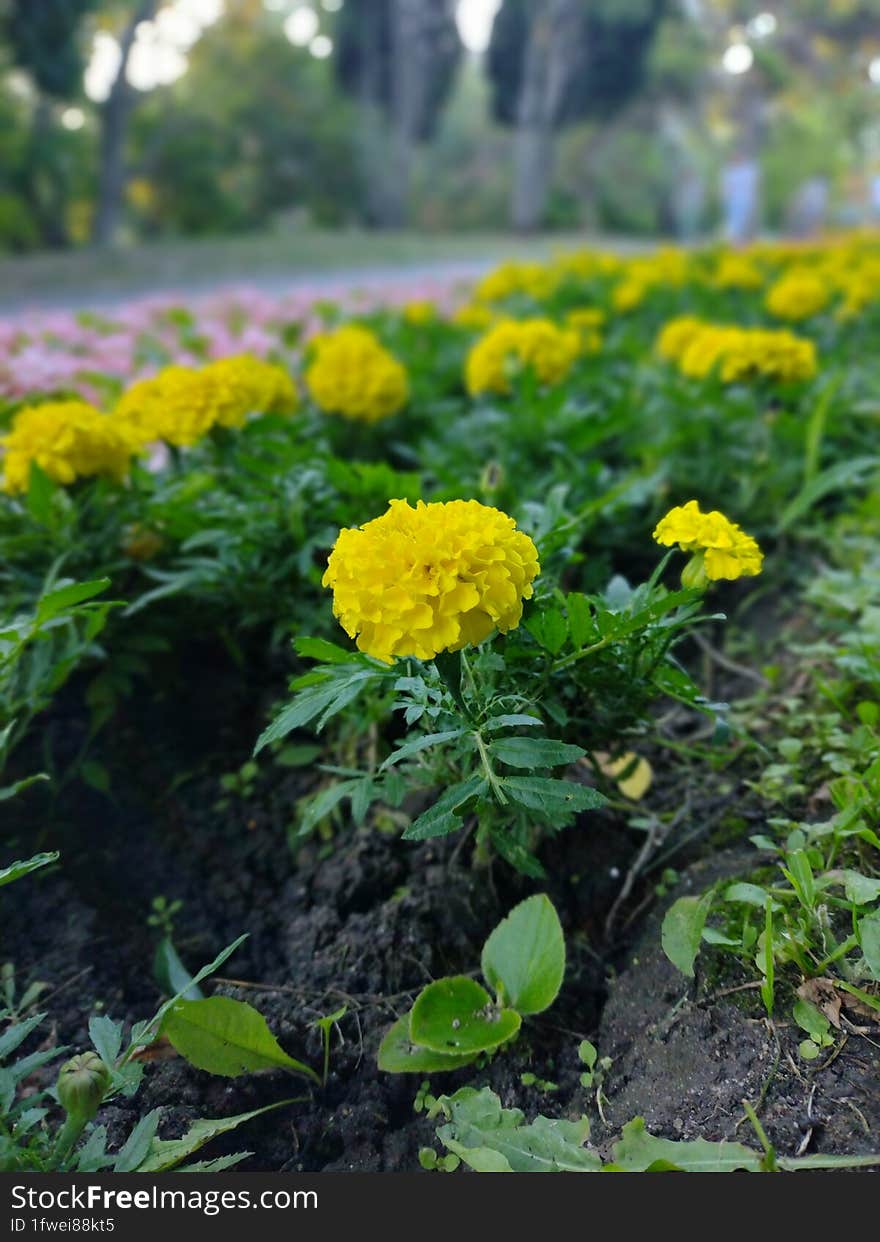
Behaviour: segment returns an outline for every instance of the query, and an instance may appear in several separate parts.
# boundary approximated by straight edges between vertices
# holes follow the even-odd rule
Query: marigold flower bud
[[[56,1086],[59,1102],[69,1115],[83,1122],[91,1120],[96,1114],[103,1100],[111,1080],[110,1072],[99,1056],[94,1052],[89,1051],[75,1056],[66,1062],[60,1070]]]

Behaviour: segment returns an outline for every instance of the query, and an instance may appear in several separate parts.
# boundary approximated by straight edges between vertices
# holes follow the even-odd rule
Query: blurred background
[[[693,238],[722,234],[735,243],[761,231],[805,234],[880,218],[880,0],[432,0],[0,0],[0,254],[88,251],[182,238],[264,238],[266,253],[314,262],[346,261],[361,246],[380,259],[395,259],[394,238],[424,238],[422,254],[472,254],[486,234]]]

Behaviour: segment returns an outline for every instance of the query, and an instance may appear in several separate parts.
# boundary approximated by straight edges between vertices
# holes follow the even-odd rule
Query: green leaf
[[[880,980],[880,912],[876,912],[859,920],[859,932],[860,946],[869,970],[874,979]]]
[[[568,621],[561,611],[554,607],[537,614],[533,613],[525,623],[525,627],[532,635],[541,647],[548,651],[551,655],[557,655],[565,644],[568,633]]]
[[[864,875],[858,871],[847,869],[843,869],[827,873],[826,878],[831,879],[835,882],[843,883],[846,899],[858,905],[867,905],[880,898],[880,879],[875,879]]]
[[[539,718],[525,714],[502,714],[488,718],[482,726],[485,731],[490,732],[505,728],[526,726],[531,727],[542,727],[543,723]]]
[[[750,883],[739,882],[730,885],[724,890],[723,897],[725,901],[742,903],[764,910],[768,894],[764,888]]]
[[[345,649],[339,645],[322,638],[302,636],[294,639],[294,646],[297,654],[304,658],[312,659],[325,664],[335,664],[348,663],[357,658],[355,653]]]
[[[413,1044],[410,1035],[410,1014],[406,1014],[395,1022],[383,1038],[378,1051],[378,1068],[387,1073],[414,1073],[427,1074],[458,1069],[473,1062],[479,1053],[459,1055],[438,1052]]]
[[[46,1013],[38,1013],[20,1022],[15,1022],[8,1026],[0,1037],[0,1061],[4,1060],[21,1045],[28,1036],[46,1017]]]
[[[106,590],[110,584],[110,578],[102,578],[83,583],[71,583],[61,586],[42,596],[37,605],[36,620],[38,626],[52,619],[60,613],[66,611]]]
[[[542,811],[551,815],[599,808],[606,805],[607,800],[599,791],[572,781],[548,778],[530,777],[503,777],[498,783],[513,800],[530,809]]]
[[[546,895],[539,894],[522,901],[497,925],[484,944],[481,961],[483,975],[502,1001],[521,1014],[535,1014],[547,1009],[558,996],[565,970],[565,946],[562,928],[555,908]]]
[[[211,1160],[199,1161],[182,1166],[178,1166],[176,1172],[181,1173],[217,1173],[237,1165],[254,1154],[253,1152],[245,1151],[217,1157]]]
[[[410,1015],[410,1037],[415,1044],[445,1054],[465,1055],[495,1048],[513,1038],[520,1028],[521,1018],[517,1012],[496,1006],[484,988],[468,976],[454,976],[435,981],[424,989],[416,999]]]
[[[489,753],[493,758],[511,766],[530,769],[554,767],[575,762],[587,753],[580,747],[549,739],[522,737],[505,737],[493,741],[488,748]]]
[[[842,461],[830,466],[814,477],[798,493],[783,511],[778,524],[778,531],[783,532],[788,530],[797,522],[820,500],[834,491],[845,491],[855,484],[860,483],[865,476],[880,467],[880,457],[870,456],[863,456]]]
[[[219,1076],[236,1077],[247,1072],[271,1068],[282,1068],[305,1075],[318,1082],[318,1077],[310,1068],[285,1053],[269,1030],[265,1019],[252,1005],[226,997],[214,997],[195,1001],[179,1000],[165,1015],[161,1030],[178,1053],[198,1068]]]
[[[452,786],[430,807],[413,821],[406,829],[402,835],[405,840],[422,840],[446,835],[461,828],[462,820],[460,812],[472,798],[482,796],[487,790],[486,780],[480,775],[475,775]]]
[[[613,1149],[613,1163],[616,1168],[629,1172],[644,1172],[656,1167],[668,1170],[673,1169],[688,1172],[730,1172],[738,1170],[757,1172],[762,1168],[762,1154],[739,1143],[723,1141],[715,1142],[699,1139],[692,1141],[676,1141],[654,1137],[646,1131],[644,1119],[635,1118],[623,1127],[622,1136]]]
[[[571,642],[575,649],[581,649],[589,638],[593,636],[594,628],[591,605],[587,597],[579,593],[572,593],[567,596],[566,604]]]
[[[155,1109],[139,1120],[117,1157],[114,1166],[114,1171],[118,1173],[135,1172],[146,1158],[155,1137],[161,1113],[160,1109]]]
[[[193,982],[192,977],[180,958],[170,938],[164,936],[157,946],[153,964],[153,973],[161,988],[167,993],[179,995],[185,1000],[196,1000],[203,999],[204,995],[200,988]]]
[[[319,731],[327,721],[352,703],[371,681],[383,676],[388,671],[371,665],[364,666],[362,656],[357,663],[317,668],[298,682],[295,696],[260,736],[253,752],[258,754],[264,747],[319,718],[315,727]]]
[[[134,1170],[140,1173],[157,1173],[172,1170],[214,1138],[231,1131],[250,1120],[278,1108],[292,1104],[294,1100],[286,1100],[240,1114],[222,1119],[197,1119],[181,1138],[170,1140],[153,1138],[144,1157]],[[236,1162],[244,1157],[240,1152],[235,1158]]]
[[[91,1041],[101,1059],[110,1070],[114,1068],[121,1051],[123,1032],[122,1024],[115,1021],[106,1015],[93,1015],[89,1021],[88,1028]]]
[[[666,955],[676,968],[690,978],[694,978],[694,963],[699,950],[704,927],[714,897],[711,891],[700,897],[686,896],[678,899],[672,904],[664,917],[661,934],[662,946]]]
[[[830,1030],[830,1021],[817,1007],[802,999],[798,999],[793,1006],[793,1016],[796,1022],[810,1037],[815,1043],[821,1045]]]
[[[177,1002],[184,999],[183,992],[178,992],[164,1003],[151,1020],[133,1025],[131,1035],[131,1049],[140,1047],[156,1038],[156,1034],[161,1028],[165,1016]],[[199,970],[191,980],[188,987],[199,984],[218,970],[223,963],[227,960],[248,937],[248,933],[244,933],[221,951],[213,961]]]
[[[391,754],[382,764],[379,769],[381,773],[398,762],[421,752],[436,745],[441,745],[460,737],[467,731],[462,728],[419,736],[407,742]]]
[[[19,780],[8,786],[0,787],[0,802],[7,801],[20,794],[36,783],[50,780],[49,776],[44,773],[38,773]]]
[[[585,1117],[575,1121],[549,1119],[540,1115],[530,1123],[525,1123],[523,1113],[517,1109],[503,1109],[499,1097],[488,1088],[476,1089],[464,1087],[452,1096],[439,1098],[437,1107],[449,1121],[438,1127],[437,1136],[444,1145],[477,1172],[600,1172],[601,1162],[596,1154],[583,1148],[589,1136],[589,1123]]]
[[[28,860],[17,861],[5,868],[0,870],[0,887],[13,882],[33,872],[56,862],[60,856],[58,851],[36,854]]]

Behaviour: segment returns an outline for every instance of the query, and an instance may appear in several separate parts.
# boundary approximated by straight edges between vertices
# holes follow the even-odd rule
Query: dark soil
[[[40,809],[38,789],[28,794],[24,820],[4,826],[3,861],[33,848],[34,823],[43,824],[38,848],[61,848],[62,866],[3,890],[2,959],[14,962],[20,987],[37,978],[50,984],[42,1000],[58,1041],[79,1050],[88,1046],[87,1021],[95,1011],[131,1021],[151,1016],[163,998],[151,970],[157,933],[146,924],[151,902],[158,894],[184,903],[175,921],[175,944],[192,971],[245,931],[250,935],[210,988],[255,1003],[288,1053],[320,1068],[323,1050],[315,1019],[348,1006],[333,1032],[329,1080],[322,1090],[279,1072],[230,1080],[212,1077],[173,1057],[150,1064],[137,1097],[108,1105],[101,1113],[114,1143],[122,1142],[137,1118],[156,1106],[163,1109],[162,1136],[173,1137],[197,1117],[230,1115],[293,1096],[297,1101],[207,1148],[206,1155],[245,1149],[254,1153],[241,1169],[268,1171],[413,1171],[420,1147],[432,1145],[434,1127],[412,1107],[420,1079],[379,1073],[374,1059],[381,1036],[423,985],[442,974],[478,971],[481,943],[502,915],[537,886],[502,866],[475,871],[455,839],[415,846],[376,831],[349,832],[291,856],[285,830],[308,773],[272,768],[247,798],[220,799],[217,775],[243,763],[262,718],[262,705],[218,664],[185,670],[198,695],[170,694],[122,715],[97,752],[109,769],[130,774],[125,790],[108,796],[73,783]],[[632,1115],[644,1115],[650,1129],[666,1137],[753,1138],[742,1123],[742,1098],[761,1103],[763,1120],[782,1153],[793,1154],[809,1131],[807,1151],[867,1151],[880,1145],[877,1044],[852,1035],[837,1058],[824,1068],[794,1069],[798,1032],[762,1022],[756,1010],[690,987],[659,951],[659,912],[640,926],[636,912],[650,908],[651,885],[636,883],[616,926],[631,924],[624,943],[606,944],[604,924],[638,844],[619,819],[595,812],[549,843],[542,854],[548,891],[565,926],[568,962],[564,991],[549,1012],[526,1022],[518,1042],[486,1064],[432,1080],[435,1094],[467,1084],[492,1086],[506,1106],[565,1117],[591,1113],[595,1141],[604,1147]],[[579,1081],[578,1043],[589,1036],[613,1060],[602,1115]],[[46,729],[74,753],[84,725],[62,705]],[[712,815],[695,806],[680,827],[686,837]],[[526,1071],[544,1086],[523,1086]],[[697,870],[689,882],[712,881]]]

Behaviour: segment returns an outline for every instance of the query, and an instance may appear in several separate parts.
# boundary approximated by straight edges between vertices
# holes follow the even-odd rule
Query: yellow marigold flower
[[[27,491],[32,466],[35,462],[50,478],[65,486],[82,477],[105,476],[121,482],[127,474],[134,446],[130,438],[106,415],[87,403],[70,399],[21,408],[15,415],[9,434],[2,440],[3,490],[12,493]]]
[[[406,370],[382,345],[371,331],[358,325],[346,325],[313,341],[313,359],[305,375],[305,382],[313,400],[324,412],[338,414],[351,420],[373,423],[394,414],[404,407],[409,397],[409,386]]]
[[[679,370],[689,378],[705,378],[716,370],[721,382],[726,384],[758,378],[763,378],[784,383],[802,381],[813,377],[817,370],[816,348],[812,341],[797,336],[787,330],[744,329],[712,325],[695,334],[679,358]]]
[[[649,285],[645,279],[634,276],[627,276],[612,289],[611,300],[613,308],[622,313],[626,313],[636,309],[643,303],[647,294]]]
[[[403,318],[408,323],[414,326],[422,326],[432,322],[437,319],[437,308],[431,300],[415,300],[405,304],[402,309]]]
[[[221,358],[200,371],[201,379],[214,388],[213,398],[216,410],[216,424],[227,427],[241,427],[250,414],[289,414],[296,409],[298,399],[296,389],[287,371],[281,367],[249,355]]]
[[[676,545],[684,552],[693,554],[682,575],[682,581],[689,586],[702,586],[707,582],[722,579],[735,580],[742,576],[754,576],[762,571],[763,553],[755,540],[718,511],[703,513],[695,499],[670,510],[655,528],[653,537],[660,545],[670,547]]]
[[[394,499],[385,514],[360,527],[341,530],[329,560],[322,584],[334,590],[333,613],[361,651],[386,662],[409,656],[428,661],[439,653],[480,643],[495,629],[505,633],[520,624],[523,600],[532,597],[532,583],[540,569],[535,545],[505,513],[473,500],[411,505],[406,500]]]
[[[564,273],[538,263],[524,263],[508,261],[484,277],[476,287],[475,296],[478,301],[489,303],[499,302],[519,293],[540,301],[552,295],[564,278]]]
[[[581,351],[580,336],[576,331],[558,328],[551,320],[549,319],[502,320],[474,344],[466,361],[465,378],[468,391],[473,395],[485,392],[510,393],[512,376],[523,370],[530,369],[541,384],[552,386],[562,381],[568,374]]]
[[[769,289],[765,301],[766,309],[778,318],[797,322],[809,318],[825,309],[831,297],[831,289],[827,281],[814,271],[802,267],[791,269],[780,277]]]
[[[719,258],[715,268],[709,279],[710,286],[724,290],[753,290],[761,288],[764,283],[764,275],[753,259],[742,254],[730,253],[723,253]]]
[[[565,320],[567,327],[578,333],[582,353],[594,353],[600,351],[602,344],[601,330],[605,322],[606,317],[605,313],[601,308],[593,307],[579,307],[568,312]]]
[[[707,326],[706,322],[694,316],[679,316],[667,322],[660,331],[655,344],[655,351],[662,359],[678,362],[692,342]]]
[[[457,326],[470,330],[482,331],[489,327],[497,317],[489,306],[474,302],[463,304],[453,313],[450,321]]]
[[[166,367],[153,377],[135,382],[120,398],[113,415],[115,422],[128,430],[141,447],[159,440],[178,447],[185,447],[196,443],[218,420],[222,404],[216,385],[200,370],[175,365]]]

